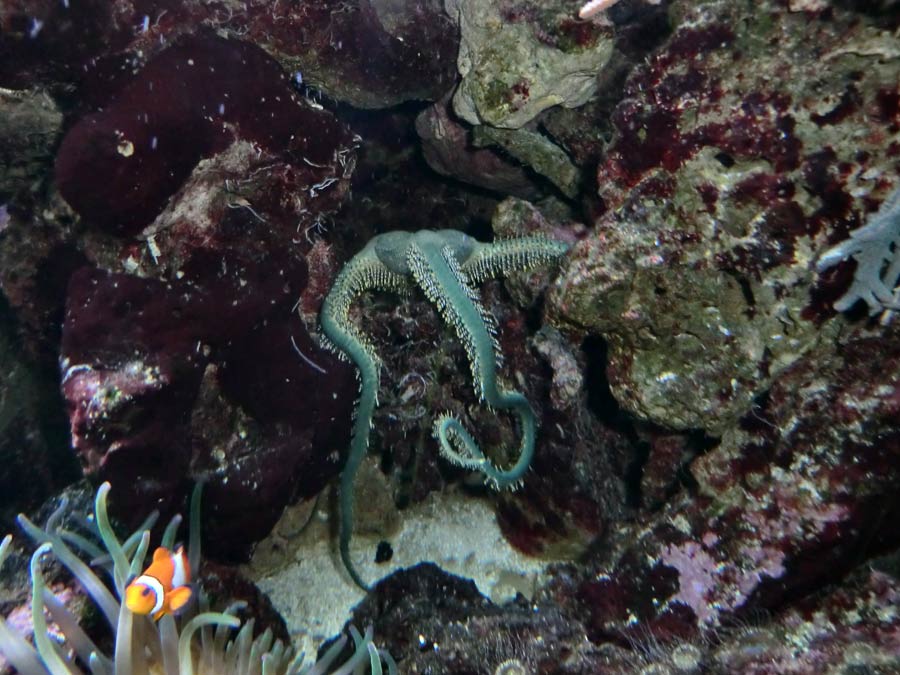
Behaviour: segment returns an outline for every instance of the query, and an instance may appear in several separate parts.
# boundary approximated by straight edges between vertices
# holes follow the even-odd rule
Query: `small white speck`
[[[151,149],[154,150],[156,149],[158,144],[158,140],[157,136],[153,136],[151,140]]]
[[[194,64],[194,60],[192,59],[188,59],[187,62],[188,65],[193,66]]]
[[[32,18],[31,22],[31,26],[29,30],[29,37],[32,39],[36,38],[40,32],[44,24],[43,21],[36,18]]]
[[[148,31],[149,27],[149,22],[150,20],[149,15],[144,15],[143,18],[142,23],[142,27],[141,31],[142,33],[146,33]]]
[[[224,103],[220,103],[218,107],[219,116],[220,115],[224,115],[225,109],[225,107]]]

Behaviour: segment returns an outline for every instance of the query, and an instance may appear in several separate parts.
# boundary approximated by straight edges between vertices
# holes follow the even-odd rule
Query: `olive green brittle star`
[[[496,370],[500,355],[494,319],[481,304],[474,284],[517,271],[525,271],[558,259],[568,250],[568,245],[541,236],[514,238],[484,244],[457,230],[423,230],[415,232],[395,231],[376,236],[342,269],[322,306],[320,321],[330,347],[359,367],[360,393],[348,456],[340,481],[340,556],[351,578],[363,589],[368,589],[350,560],[349,545],[352,530],[353,488],[356,473],[366,452],[380,381],[381,362],[372,345],[350,320],[350,306],[357,296],[368,290],[408,292],[418,285],[463,342],[472,373],[476,395],[493,409],[510,410],[518,416],[523,430],[517,462],[506,471],[493,465],[458,419],[446,413],[437,418],[433,428],[442,453],[448,460],[465,468],[480,471],[496,489],[518,486],[531,461],[536,435],[535,416],[526,398],[521,393],[499,389]]]

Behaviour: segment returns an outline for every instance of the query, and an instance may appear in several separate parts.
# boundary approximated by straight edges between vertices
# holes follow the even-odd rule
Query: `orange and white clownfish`
[[[156,549],[151,563],[143,573],[128,584],[125,590],[125,604],[133,613],[143,615],[152,614],[153,619],[157,620],[166,614],[172,614],[183,608],[191,598],[192,592],[190,585],[190,567],[183,547],[179,546],[174,552],[162,546]]]

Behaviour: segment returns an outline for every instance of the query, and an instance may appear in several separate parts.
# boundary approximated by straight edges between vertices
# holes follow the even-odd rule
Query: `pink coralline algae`
[[[784,564],[785,554],[779,544],[783,536],[789,533],[817,536],[826,522],[839,522],[847,512],[843,507],[834,505],[823,509],[812,508],[804,512],[795,512],[790,516],[783,510],[779,518],[771,519],[752,511],[742,515],[746,522],[735,522],[730,526],[742,531],[754,532],[763,541],[774,542],[770,544],[738,546],[734,552],[716,552],[719,536],[709,531],[701,537],[701,541],[688,540],[683,543],[666,545],[659,557],[659,562],[678,571],[678,592],[669,598],[667,603],[682,603],[693,611],[700,626],[709,627],[719,624],[721,612],[733,612],[742,606],[763,581],[779,579],[786,571]]]
[[[34,628],[32,617],[32,606],[30,600],[24,604],[12,608],[4,618],[7,627],[13,632],[28,639],[33,636]],[[68,587],[59,584],[55,584],[45,591],[53,596],[58,604],[76,611],[83,600],[82,594]],[[47,624],[48,634],[54,639],[60,639],[62,632],[59,626],[52,621]],[[9,665],[6,659],[0,653],[0,670],[6,672],[10,671]]]

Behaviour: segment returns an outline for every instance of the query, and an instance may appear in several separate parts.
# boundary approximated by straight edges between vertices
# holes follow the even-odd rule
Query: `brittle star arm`
[[[570,248],[569,244],[542,236],[531,236],[512,239],[500,239],[488,244],[477,242],[473,251],[464,261],[460,261],[460,270],[471,285],[485,280],[506,276],[513,272],[528,271],[556,261],[563,257]]]
[[[427,240],[418,237],[410,247],[407,260],[411,271],[416,281],[447,322],[451,324],[465,347],[469,360],[477,395],[493,408],[516,412],[523,430],[516,463],[509,469],[498,468],[485,456],[473,438],[458,419],[448,414],[441,415],[435,422],[434,433],[446,458],[463,467],[481,472],[491,484],[498,488],[513,486],[521,480],[533,457],[536,432],[535,416],[526,398],[518,392],[501,392],[497,385],[496,365],[499,351],[493,333],[493,320],[480,303],[476,292],[463,275],[450,246],[429,245]]]
[[[346,462],[341,475],[339,490],[339,548],[342,561],[353,582],[366,591],[368,587],[359,575],[350,559],[349,544],[352,533],[354,501],[354,484],[357,471],[366,453],[380,381],[381,362],[370,343],[352,323],[349,316],[351,303],[364,291],[377,289],[403,291],[409,284],[402,276],[387,270],[368,247],[349,262],[337,277],[322,306],[320,324],[333,350],[356,365],[359,371],[360,393],[351,434],[351,443]]]

